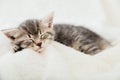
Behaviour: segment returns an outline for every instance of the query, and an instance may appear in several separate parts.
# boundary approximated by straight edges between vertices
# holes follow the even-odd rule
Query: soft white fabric
[[[75,50],[69,47],[63,45],[56,42],[52,42],[43,53],[39,54],[30,49],[26,49],[20,52],[15,53],[17,54],[12,53],[11,49],[10,42],[1,32],[0,35],[0,41],[2,41],[2,45],[1,43],[0,45],[2,48],[0,50],[0,54],[2,54],[0,57],[0,80],[81,80],[79,79],[86,80],[119,80],[120,78],[120,53],[120,48],[119,50],[120,44],[117,45],[111,48],[107,49],[100,53],[94,56],[92,56],[86,55]],[[2,46],[6,46],[6,47],[2,47]]]

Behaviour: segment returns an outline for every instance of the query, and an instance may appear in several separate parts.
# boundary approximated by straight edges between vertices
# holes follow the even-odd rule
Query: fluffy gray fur
[[[42,44],[46,44],[48,40],[54,40],[59,42],[65,45],[73,48],[81,52],[84,52],[86,54],[95,54],[103,50],[109,46],[110,46],[109,42],[104,39],[100,36],[94,32],[86,28],[81,26],[77,26],[66,24],[55,24],[53,28],[52,25],[52,18],[54,17],[48,17],[48,19],[36,20],[38,19],[27,20],[20,24],[18,28],[6,30],[3,30],[3,31],[12,41],[14,51],[16,52],[25,48],[31,48],[38,52],[39,52],[43,51],[40,49],[43,48],[44,50],[44,45],[42,48]]]
[[[67,46],[71,47],[81,52],[84,52],[86,54],[95,54],[103,50],[109,46],[110,46],[109,42],[104,39],[100,36],[94,32],[86,28],[81,26],[77,26],[66,24],[56,24],[55,26],[54,24],[55,36],[55,41],[57,41],[61,43],[66,45]]]
[[[12,29],[2,30],[5,34],[7,36],[11,39],[11,44],[12,42],[13,49],[15,52],[20,51],[23,49],[27,48],[31,48],[36,51],[40,53],[41,52],[45,49],[46,45],[52,40],[54,39],[54,32],[52,22],[52,17],[53,19],[52,15],[49,16],[40,20],[35,19],[27,20],[23,22],[19,25],[19,27]]]

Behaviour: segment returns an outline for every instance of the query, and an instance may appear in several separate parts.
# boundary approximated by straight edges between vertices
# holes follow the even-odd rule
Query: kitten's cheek
[[[49,43],[51,41],[47,40],[43,43],[43,47],[46,47]]]

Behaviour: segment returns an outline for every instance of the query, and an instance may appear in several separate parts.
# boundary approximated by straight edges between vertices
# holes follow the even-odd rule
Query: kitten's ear
[[[50,28],[53,28],[53,22],[54,12],[51,13],[42,19],[43,24],[44,24]]]
[[[7,30],[2,30],[2,31],[7,37],[13,41],[14,39],[15,41],[15,37],[17,34],[15,33],[18,33],[18,29],[5,29]]]

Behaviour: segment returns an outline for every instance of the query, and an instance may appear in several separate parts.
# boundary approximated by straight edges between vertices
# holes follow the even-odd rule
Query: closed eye
[[[27,35],[29,36],[27,37],[32,38],[30,34]]]
[[[47,39],[49,35],[47,34],[42,34],[40,38],[43,39]]]
[[[28,34],[29,40],[32,40],[30,41],[35,42],[33,38],[32,39],[32,35]]]
[[[55,35],[51,32],[45,32],[48,34],[52,36]]]
[[[32,39],[29,39],[34,43],[36,42]]]

